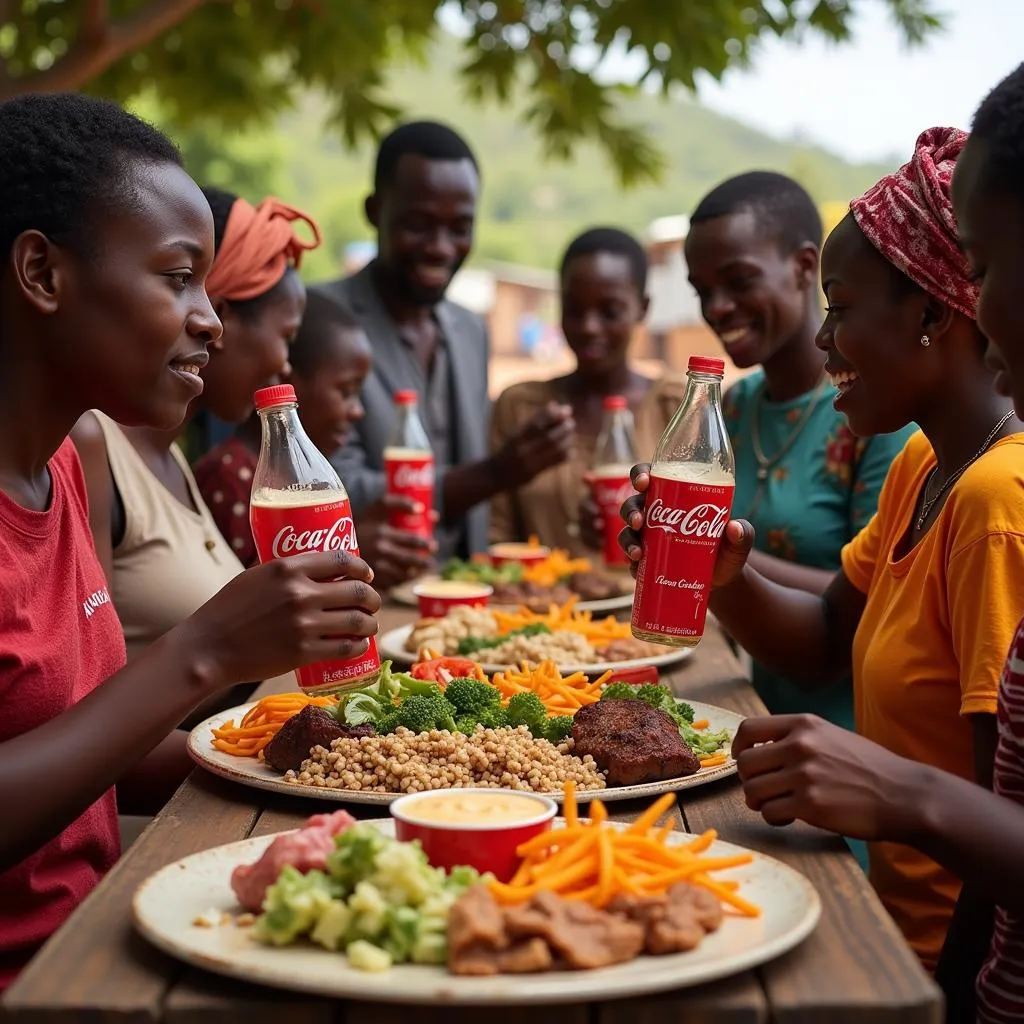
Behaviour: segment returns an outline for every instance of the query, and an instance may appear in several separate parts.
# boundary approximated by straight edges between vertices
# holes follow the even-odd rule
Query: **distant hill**
[[[455,70],[460,55],[453,39],[441,37],[431,53],[428,66],[397,69],[390,78],[390,92],[411,116],[427,116],[454,124],[471,141],[483,164],[483,199],[475,258],[551,267],[572,234],[589,225],[608,222],[640,233],[656,217],[688,212],[704,192],[728,175],[755,168],[775,169],[795,176],[821,204],[845,202],[890,169],[882,165],[853,165],[819,147],[772,138],[685,98],[667,102],[645,95],[623,106],[623,116],[647,125],[672,162],[663,183],[622,192],[604,156],[593,146],[583,146],[570,165],[544,162],[539,145],[528,129],[517,124],[514,110],[476,107],[465,100]],[[362,203],[371,177],[372,146],[351,153],[324,125],[325,103],[310,96],[299,110],[280,120],[275,137],[259,147],[247,138],[251,159],[264,159],[274,187],[285,197],[306,204],[321,220],[329,246],[311,258],[311,274],[333,271],[347,242],[370,237],[362,216]],[[212,176],[227,186],[237,174],[228,168]],[[250,192],[244,181],[235,183],[241,192]],[[244,152],[229,162],[246,160]]]

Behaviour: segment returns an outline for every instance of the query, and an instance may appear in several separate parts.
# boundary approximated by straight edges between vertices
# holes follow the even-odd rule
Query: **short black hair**
[[[332,329],[347,330],[363,330],[361,323],[351,310],[326,293],[314,287],[307,290],[306,306],[301,325],[289,349],[289,361],[294,371],[307,378],[319,368],[326,353]]]
[[[1024,64],[1021,64],[1005,78],[985,97],[974,116],[971,134],[987,143],[984,166],[984,177],[987,182],[1018,195],[1024,195]]]
[[[133,192],[132,164],[172,163],[181,167],[181,156],[174,144],[159,130],[113,103],[75,93],[23,94],[0,104],[0,245],[6,257],[15,239],[26,230],[37,229],[57,243],[91,251],[97,222],[114,203],[131,201]]]
[[[458,161],[469,160],[479,176],[480,170],[476,157],[466,141],[452,128],[440,122],[428,121],[416,121],[402,124],[389,133],[381,142],[377,154],[374,173],[374,189],[379,190],[391,181],[401,157],[408,154],[421,156],[433,160]]]
[[[690,217],[690,224],[697,224],[720,217],[746,211],[753,214],[759,230],[777,242],[782,252],[788,255],[809,242],[820,250],[823,238],[823,227],[820,214],[811,196],[801,185],[787,176],[777,172],[759,170],[749,172],[727,179],[715,187],[700,201]]]
[[[215,258],[221,247],[230,213],[239,196],[222,189],[210,186],[202,186],[202,190],[210,206],[214,224],[214,246]],[[294,267],[288,266],[281,278],[265,292],[250,299],[242,300],[229,300],[231,306],[241,319],[249,323],[258,318],[264,305],[272,300],[278,289],[282,288],[290,273],[296,273]]]
[[[633,236],[627,232],[613,227],[595,227],[584,232],[571,241],[563,255],[560,266],[560,276],[564,276],[571,261],[580,256],[607,253],[623,257],[628,261],[632,280],[641,297],[645,294],[648,272],[648,259],[642,244]]]

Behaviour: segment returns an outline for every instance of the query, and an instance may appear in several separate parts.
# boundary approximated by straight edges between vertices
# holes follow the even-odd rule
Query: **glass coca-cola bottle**
[[[684,399],[666,429],[655,452],[645,504],[642,559],[639,564],[632,618],[632,633],[637,638],[676,647],[696,647],[703,634],[712,577],[718,549],[731,512],[734,490],[734,459],[721,407],[721,382],[724,372],[723,360],[692,355],[688,365],[688,385]]]
[[[604,539],[603,552],[605,564],[610,567],[628,566],[628,559],[618,543],[621,522],[619,514],[622,504],[633,492],[630,477],[630,469],[638,460],[633,431],[633,418],[624,395],[607,396],[603,401],[604,416],[602,426],[598,436],[593,463],[587,479],[594,499],[604,523]]]
[[[418,414],[418,396],[415,390],[401,390],[395,393],[396,421],[389,441],[383,453],[387,482],[387,493],[406,497],[419,504],[421,512],[389,511],[389,525],[430,539],[433,532],[434,457],[428,436]]]
[[[277,385],[256,391],[254,402],[262,423],[262,441],[258,463],[253,479],[250,520],[260,562],[316,551],[346,550],[358,556],[359,551],[349,497],[335,470],[308,438],[299,420],[295,390],[289,385]],[[331,692],[353,687],[378,671],[380,662],[375,638],[370,638],[370,648],[360,657],[315,663],[295,670],[303,690]]]

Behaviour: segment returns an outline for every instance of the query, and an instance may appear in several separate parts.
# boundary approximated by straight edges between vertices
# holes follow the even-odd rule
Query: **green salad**
[[[325,871],[313,870],[304,874],[290,865],[283,868],[276,882],[267,889],[263,913],[257,920],[254,931],[257,940],[282,947],[305,938],[331,951],[345,952],[351,967],[365,971],[383,971],[398,963],[444,964],[447,957],[447,915],[453,903],[473,885],[489,878],[468,867],[457,867],[449,873],[430,866],[418,842],[402,843],[365,824],[350,827],[335,838],[336,848],[328,857]]]
[[[442,579],[478,582],[492,585],[496,583],[517,583],[522,581],[524,576],[524,566],[517,562],[510,562],[497,566],[484,562],[468,561],[454,557],[444,564],[441,570]]]

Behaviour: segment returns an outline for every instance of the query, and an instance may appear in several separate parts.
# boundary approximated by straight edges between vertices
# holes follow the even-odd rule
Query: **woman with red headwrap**
[[[978,295],[956,235],[950,192],[953,167],[967,136],[955,129],[935,128],[921,134],[912,160],[856,201],[824,246],[820,268],[828,313],[817,340],[839,393],[835,401],[858,436],[890,432],[914,421],[920,428],[891,466],[874,518],[842,552],[843,568],[821,598],[771,583],[746,564],[754,530],[742,520],[729,523],[720,551],[710,606],[723,625],[760,662],[811,689],[852,668],[857,732],[906,759],[990,786],[996,737],[996,698],[1002,667],[1024,603],[1024,439],[1010,401],[996,394],[974,315]],[[747,720],[733,744],[749,805],[775,824],[801,818],[870,842],[871,877],[885,905],[927,967],[936,967],[960,891],[956,877],[907,843],[914,840],[883,814],[880,795],[893,781],[859,768],[857,749],[867,745],[810,715]],[[627,503],[622,544],[638,559],[642,542],[642,496]],[[879,813],[849,816],[854,791]],[[639,491],[647,489],[647,466],[633,471]]]

